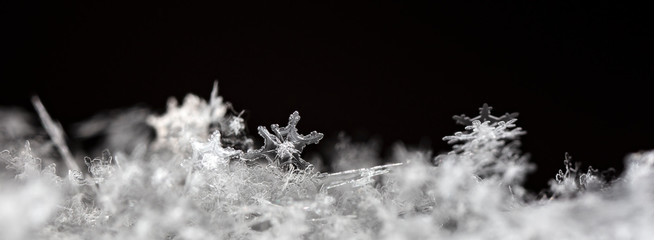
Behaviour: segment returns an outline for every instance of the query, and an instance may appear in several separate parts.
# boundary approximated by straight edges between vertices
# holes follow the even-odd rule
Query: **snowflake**
[[[277,124],[271,125],[272,134],[263,126],[258,126],[258,134],[264,138],[264,146],[257,150],[251,150],[246,153],[244,158],[251,160],[262,158],[266,158],[270,162],[285,167],[291,165],[301,169],[307,168],[310,164],[301,158],[300,155],[305,146],[309,144],[317,144],[323,138],[323,134],[314,131],[306,135],[302,135],[297,132],[296,126],[300,119],[299,113],[296,111],[290,115],[288,126],[280,128]]]
[[[229,163],[231,159],[235,158],[243,152],[229,147],[223,147],[221,143],[221,135],[219,131],[214,131],[214,132],[206,143],[204,142],[196,142],[192,143],[192,147],[194,152],[193,160],[198,163],[197,167],[198,167],[210,170],[214,170],[220,168],[225,168]]]
[[[518,119],[513,119],[507,122],[501,122],[490,124],[489,120],[483,123],[475,119],[470,126],[466,126],[466,128],[464,128],[470,132],[456,132],[454,136],[447,136],[443,138],[444,141],[448,141],[449,144],[460,142],[464,142],[488,140],[511,139],[515,139],[519,136],[526,133],[520,128],[516,128],[514,123]],[[509,128],[515,128],[510,130]]]
[[[176,145],[189,143],[191,139],[203,139],[208,137],[210,125],[217,123],[223,119],[227,110],[227,105],[223,102],[223,98],[218,95],[218,85],[215,81],[209,102],[197,96],[189,94],[185,97],[181,106],[175,98],[171,98],[168,100],[166,113],[160,116],[151,116],[147,118],[146,122],[155,129],[158,138],[157,142],[169,142]]]
[[[490,114],[492,107],[488,106],[485,102],[480,109],[480,115],[474,118],[470,118],[464,115],[455,116],[453,117],[457,122],[457,123],[466,125],[466,132],[457,132],[452,136],[447,136],[442,139],[450,144],[460,142],[477,143],[503,139],[516,139],[521,135],[525,134],[525,132],[514,124],[517,120],[518,113],[506,114],[500,117],[497,117]]]
[[[457,116],[453,116],[453,119],[459,124],[467,126],[471,125],[476,120],[482,122],[490,121],[490,123],[496,123],[501,121],[506,122],[515,119],[518,115],[518,113],[510,113],[512,114],[507,113],[502,116],[498,117],[494,116],[490,114],[492,107],[488,106],[485,102],[480,109],[480,114],[476,117],[472,118],[468,117],[464,114]]]
[[[218,122],[217,128],[214,130],[219,130],[221,135],[220,141],[227,147],[231,147],[235,149],[242,150],[247,150],[252,148],[253,142],[247,134],[245,120],[241,117],[244,112],[244,110],[237,114],[233,113],[236,112],[231,108],[231,104],[227,107],[229,107],[232,113],[226,115],[223,119]]]
[[[87,185],[88,183],[88,181],[84,178],[84,174],[80,171],[72,169],[69,169],[68,174],[68,178],[71,183],[78,185]]]
[[[83,158],[87,166],[89,171],[97,183],[104,181],[104,179],[111,176],[115,169],[112,163],[113,158],[108,150],[104,150],[102,153],[101,158],[96,158],[92,159],[88,157]]]

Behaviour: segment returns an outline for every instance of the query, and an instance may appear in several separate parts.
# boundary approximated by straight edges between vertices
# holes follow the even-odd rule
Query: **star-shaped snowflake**
[[[324,135],[315,131],[307,135],[302,135],[297,132],[296,126],[300,119],[299,113],[296,111],[290,115],[287,127],[280,127],[276,124],[271,125],[272,134],[263,126],[258,126],[258,134],[264,138],[264,146],[257,150],[248,151],[243,157],[250,160],[262,158],[266,158],[269,162],[277,164],[278,166],[287,167],[293,165],[298,168],[303,169],[311,165],[301,158],[300,155],[305,146],[309,144],[316,144],[322,139]]]
[[[496,123],[501,121],[506,122],[516,118],[518,115],[518,113],[510,113],[512,114],[507,113],[499,117],[491,115],[492,108],[488,104],[484,103],[480,110],[480,114],[473,118],[468,117],[464,114],[457,116],[453,116],[453,119],[459,124],[463,125],[468,126],[472,125],[473,121],[477,120],[483,123],[489,120],[491,124]]]

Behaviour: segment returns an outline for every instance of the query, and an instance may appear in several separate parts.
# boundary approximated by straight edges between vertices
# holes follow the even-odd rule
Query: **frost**
[[[258,134],[264,138],[264,146],[259,149],[248,151],[244,157],[252,160],[264,158],[274,165],[285,167],[292,165],[297,168],[304,169],[310,165],[310,164],[301,158],[300,155],[305,146],[309,144],[317,144],[323,138],[323,134],[314,131],[307,135],[302,135],[297,132],[296,126],[300,119],[299,113],[296,111],[290,115],[288,125],[281,128],[276,124],[271,125],[271,129],[274,134],[271,134],[265,127],[261,126],[258,129]]]
[[[469,132],[457,132],[452,136],[447,136],[442,139],[451,144],[454,143],[462,142],[466,143],[455,147],[464,150],[476,150],[472,148],[476,148],[483,147],[484,149],[496,147],[495,145],[487,146],[485,144],[493,141],[507,139],[515,139],[519,136],[526,133],[520,128],[514,128],[516,119],[514,119],[504,123],[503,121],[492,123],[490,121],[482,122],[475,120],[471,124],[465,128]]]
[[[447,136],[442,139],[454,145],[454,151],[450,152],[450,156],[469,162],[475,170],[475,175],[483,178],[492,176],[501,177],[503,182],[508,183],[517,183],[522,181],[527,173],[533,169],[524,157],[520,156],[519,145],[520,147],[519,137],[527,133],[515,125],[517,113],[511,114],[506,114],[502,117],[495,117],[490,114],[490,108],[486,103],[481,109],[481,115],[471,119],[471,125],[465,126],[466,132],[457,132],[452,136]],[[440,164],[440,159],[445,159],[448,157],[442,156],[436,158],[437,164]],[[461,119],[464,115],[456,119],[458,123],[462,123]],[[486,120],[481,123],[478,119]],[[502,120],[511,119],[506,122]]]

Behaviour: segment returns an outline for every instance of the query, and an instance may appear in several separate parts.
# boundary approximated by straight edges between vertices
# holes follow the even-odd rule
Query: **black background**
[[[132,3],[124,5],[84,1],[76,3],[21,1],[1,2],[0,106],[15,105],[30,109],[29,96],[38,94],[53,117],[68,126],[101,111],[132,106],[138,102],[162,112],[169,96],[180,98],[190,92],[207,98],[214,80],[219,80],[220,94],[239,110],[246,108],[249,128],[274,123],[285,124],[289,114],[296,109],[301,112],[300,132],[318,130],[333,139],[340,130],[361,139],[376,137],[382,139],[386,150],[397,140],[412,145],[428,143],[436,152],[447,151],[450,147],[439,139],[461,129],[450,117],[456,114],[475,115],[484,101],[495,107],[493,113],[520,112],[519,125],[529,132],[523,139],[523,149],[539,167],[527,183],[532,188],[544,187],[562,165],[564,152],[570,152],[575,159],[598,168],[621,167],[626,153],[654,148],[651,107],[652,56],[649,45],[653,42],[647,7],[625,3],[560,1],[533,1],[514,3],[499,1],[441,3],[376,1],[368,3],[319,4],[270,2],[266,3],[244,2],[240,5],[214,3],[209,5],[181,4],[175,5]]]

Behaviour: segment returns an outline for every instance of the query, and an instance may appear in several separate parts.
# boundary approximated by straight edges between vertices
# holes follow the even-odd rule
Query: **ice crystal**
[[[157,134],[157,143],[162,146],[167,146],[171,144],[177,144],[188,145],[194,139],[203,139],[208,137],[210,125],[217,124],[224,116],[227,110],[226,106],[222,101],[222,97],[217,96],[218,86],[216,82],[211,93],[209,103],[197,96],[190,94],[185,97],[182,105],[178,107],[178,101],[174,98],[169,98],[167,106],[167,110],[165,114],[161,116],[151,116],[147,119],[147,123],[154,127]]]
[[[59,123],[54,121],[47,112],[44,106],[38,97],[32,97],[32,102],[40,118],[45,129],[51,137],[52,142],[56,145],[59,152],[62,156],[65,163],[69,169],[77,170],[79,171],[80,169],[73,157],[66,143],[65,138],[65,134],[62,127]]]
[[[473,121],[477,120],[483,123],[484,122],[489,121],[490,123],[494,123],[502,121],[507,122],[515,118],[520,114],[516,113],[507,113],[499,117],[491,115],[492,108],[488,104],[484,103],[480,109],[479,107],[480,113],[478,116],[472,118],[468,117],[464,114],[452,117],[459,124],[466,126],[471,125]]]
[[[525,174],[533,169],[532,165],[528,163],[524,157],[520,156],[519,147],[520,143],[518,140],[520,136],[525,134],[525,131],[515,125],[516,119],[514,118],[507,121],[493,121],[500,119],[489,115],[490,108],[486,103],[482,109],[482,115],[476,117],[472,120],[471,125],[466,126],[464,132],[457,132],[452,136],[447,136],[442,139],[453,145],[454,151],[450,152],[457,158],[470,162],[475,167],[475,176],[483,178],[494,176],[502,177],[504,183],[514,183],[521,182],[524,178]],[[436,164],[440,164],[441,159],[445,159],[445,156],[438,156]],[[512,114],[502,118],[514,117],[518,114]],[[482,122],[476,119],[484,119],[487,121]],[[489,116],[491,120],[486,120]]]
[[[333,188],[338,187],[349,184],[354,187],[358,187],[366,185],[374,182],[373,177],[389,173],[392,168],[401,166],[404,163],[395,163],[391,164],[383,165],[369,168],[364,168],[352,170],[343,171],[335,173],[328,174],[323,176],[325,178],[323,188],[327,190]]]
[[[443,140],[451,144],[459,143],[459,145],[455,145],[454,149],[460,152],[465,152],[469,154],[476,152],[500,151],[507,141],[517,140],[522,135],[526,133],[520,128],[515,125],[517,119],[513,118],[507,121],[499,120],[500,118],[493,117],[486,112],[491,108],[486,104],[482,108],[482,115],[475,117],[465,128],[466,131],[462,132],[456,132],[455,135],[443,137]],[[512,115],[507,115],[501,119],[517,116],[517,113]],[[488,116],[490,116],[492,120],[487,120]],[[481,119],[486,120],[483,122],[477,119]],[[458,118],[457,122],[462,123]]]
[[[89,157],[84,157],[84,161],[88,168],[89,173],[92,175],[96,183],[104,182],[104,179],[111,176],[115,170],[115,168],[112,163],[113,158],[108,150],[104,150],[102,153],[101,158],[96,158],[92,159]]]
[[[492,123],[490,121],[482,122],[475,120],[470,125],[465,128],[469,132],[456,132],[454,136],[447,136],[442,139],[449,142],[448,143],[466,142],[490,140],[501,139],[515,139],[519,136],[526,133],[520,128],[514,128],[516,119],[513,119],[507,122],[503,121]]]
[[[61,178],[56,175],[56,163],[51,163],[44,167],[42,159],[35,156],[32,150],[30,142],[26,140],[23,150],[16,156],[14,156],[7,150],[0,152],[0,162],[6,163],[6,169],[10,169],[15,178],[16,179],[24,181],[36,178],[45,178],[57,185],[61,183]]]
[[[221,136],[219,131],[215,131],[211,136],[207,142],[196,142],[192,143],[193,151],[194,155],[193,159],[194,159],[204,168],[210,170],[214,170],[218,168],[225,168],[229,163],[231,159],[238,158],[238,155],[242,153],[240,150],[236,150],[228,147],[226,148],[223,147],[221,141]]]
[[[323,134],[314,131],[306,135],[299,134],[296,126],[300,119],[299,113],[296,111],[290,115],[288,125],[280,128],[277,124],[271,125],[272,134],[263,126],[258,127],[258,133],[264,140],[264,145],[260,149],[248,151],[244,158],[253,160],[260,158],[264,158],[270,162],[280,166],[287,167],[291,165],[300,169],[304,169],[309,166],[309,163],[302,159],[300,155],[305,146],[309,144],[317,144],[323,138]]]
[[[565,153],[564,166],[565,164],[565,171],[559,170],[555,177],[550,183],[550,189],[555,197],[573,197],[585,191],[600,191],[605,189],[609,185],[606,181],[606,177],[600,174],[599,170],[593,168],[589,166],[586,172],[582,173],[580,170],[581,163],[575,162],[572,161],[572,157],[567,153]]]

